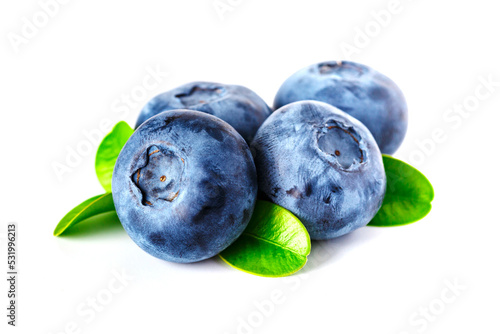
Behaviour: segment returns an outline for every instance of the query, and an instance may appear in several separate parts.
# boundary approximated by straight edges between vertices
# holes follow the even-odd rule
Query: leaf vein
[[[252,233],[245,232],[242,234],[247,235],[253,237],[258,240],[260,240],[278,247],[289,251],[297,255],[304,257],[306,257],[306,256],[286,246],[282,245],[278,243],[261,237]]]

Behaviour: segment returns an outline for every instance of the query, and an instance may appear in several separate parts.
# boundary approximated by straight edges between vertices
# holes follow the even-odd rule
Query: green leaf
[[[411,166],[399,160],[383,154],[383,159],[387,180],[387,188],[383,203],[381,208],[369,224],[371,226],[394,226],[410,224],[419,220],[426,216],[431,211],[431,203],[434,197],[434,191],[432,185],[424,175]]]
[[[306,263],[311,247],[310,237],[306,229],[299,220],[289,211],[277,205],[264,201],[257,201],[253,215],[244,233],[229,247],[219,254],[222,260],[237,269],[256,275],[270,277],[280,277],[287,276],[301,269]]]
[[[55,229],[53,233],[56,237],[62,234],[68,229],[80,222],[91,217],[104,213],[112,211],[115,211],[112,195],[110,192],[105,194],[96,196],[89,199],[85,201],[73,209],[64,216],[58,224]]]
[[[114,166],[117,158],[122,148],[134,131],[126,122],[120,121],[115,125],[113,129],[102,141],[97,151],[95,163],[95,168],[98,179],[106,192],[111,192],[111,183]]]
[[[111,211],[93,216],[86,219],[66,230],[64,232],[60,237],[69,238],[82,238],[91,237],[96,240],[100,238],[103,240],[109,237],[126,233],[117,215],[116,211]]]

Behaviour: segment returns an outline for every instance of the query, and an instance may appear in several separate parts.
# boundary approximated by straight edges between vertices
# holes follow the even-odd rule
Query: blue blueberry
[[[163,93],[150,100],[142,110],[137,121],[136,128],[149,118],[163,111],[177,109],[187,109],[201,111],[215,116],[225,121],[235,128],[249,144],[259,127],[270,114],[271,110],[265,102],[255,93],[246,87],[235,85],[230,85],[208,82],[192,82]]]
[[[328,103],[340,109],[362,122],[372,133],[382,153],[393,154],[401,144],[406,134],[408,119],[406,101],[401,91],[391,79],[365,65],[348,61],[337,62],[333,61],[315,64],[296,72],[283,83],[275,97],[274,106],[277,109],[289,103],[304,100],[315,100]]]
[[[174,110],[161,113],[144,122],[131,136],[120,153],[113,172],[112,185],[113,198],[119,219],[132,240],[148,253],[164,260],[176,262],[195,262],[214,256],[231,244],[243,231],[249,222],[256,201],[257,183],[255,166],[248,145],[234,128],[218,118],[201,112],[188,110]]]
[[[302,101],[289,104],[275,111],[264,123],[258,131],[251,146],[258,174],[259,188],[264,197],[294,213],[303,223],[309,232],[312,239],[328,239],[340,236],[368,224],[380,208],[385,194],[386,180],[381,153],[371,133],[362,123],[340,110],[326,103],[315,101]]]

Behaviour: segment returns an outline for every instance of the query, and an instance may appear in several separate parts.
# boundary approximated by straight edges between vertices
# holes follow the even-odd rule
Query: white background
[[[0,6],[1,38],[0,86],[1,204],[2,272],[6,272],[5,233],[7,222],[18,222],[19,268],[18,328],[6,326],[7,285],[1,274],[1,333],[73,333],[146,332],[163,333],[498,333],[500,304],[498,257],[500,250],[498,145],[500,94],[499,14],[491,0],[461,1],[400,0],[398,9],[381,26],[372,15],[391,8],[390,0],[362,1],[312,1],[221,0],[231,9],[219,15],[212,0],[186,1],[70,1],[60,6],[45,23],[39,1],[3,1]],[[89,144],[85,132],[99,142],[101,123],[125,120],[133,125],[141,107],[150,97],[188,81],[203,80],[246,85],[271,104],[280,83],[297,70],[315,62],[347,58],[364,63],[391,77],[406,94],[410,116],[408,135],[395,157],[414,163],[432,182],[436,193],[431,214],[416,224],[395,228],[363,228],[345,237],[314,245],[309,264],[300,274],[287,279],[260,278],[234,270],[216,258],[184,266],[155,259],[138,248],[120,227],[109,226],[102,232],[59,238],[51,236],[55,225],[72,207],[102,191],[93,171],[96,144]],[[66,164],[70,151],[78,148],[85,153],[62,175],[57,175],[53,165]],[[166,73],[154,88],[142,89],[142,82],[153,68]],[[496,81],[489,94],[478,99],[475,94],[488,92],[481,79]],[[93,297],[107,304],[92,314],[89,304]],[[115,273],[124,271],[131,278],[124,284],[115,282]],[[28,34],[26,20],[43,26]],[[134,94],[133,106],[124,108],[124,96]],[[353,55],[341,51],[346,44],[358,48]],[[270,308],[268,300],[276,294],[282,298]],[[447,290],[450,283],[461,286],[455,293]],[[371,36],[364,40],[358,32],[368,29]],[[455,107],[465,110],[462,116],[450,109]],[[441,133],[437,143],[431,135]],[[256,304],[267,306],[263,313]]]

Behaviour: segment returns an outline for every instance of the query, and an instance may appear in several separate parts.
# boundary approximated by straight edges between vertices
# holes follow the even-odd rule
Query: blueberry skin
[[[315,101],[302,101],[289,104],[275,111],[264,123],[258,131],[251,146],[258,174],[259,189],[266,198],[290,211],[300,219],[307,229],[312,239],[317,240],[335,238],[368,224],[381,206],[385,194],[386,178],[381,153],[371,133],[362,123],[340,110],[326,103]]]
[[[358,63],[347,61],[336,62],[330,61],[311,65],[295,73],[282,84],[275,98],[274,107],[277,109],[289,103],[304,100],[315,100],[328,103],[340,109],[362,122],[372,133],[382,153],[393,154],[399,147],[403,141],[407,130],[408,120],[407,104],[402,92],[392,80],[367,66]]]
[[[206,82],[192,82],[163,93],[150,100],[141,111],[136,124],[136,128],[149,118],[163,111],[177,109],[187,109],[201,111],[218,117],[233,126],[249,144],[260,126],[271,113],[269,106],[255,93],[246,87],[235,85],[227,85],[218,83]]]
[[[116,211],[123,226],[133,241],[149,254],[164,260],[183,263],[203,260],[218,254],[239,237],[247,225],[253,212],[257,194],[257,183],[255,166],[248,146],[241,136],[229,125],[216,117],[198,111],[174,110],[161,113],[144,122],[131,136],[120,153],[113,172],[112,190]]]

